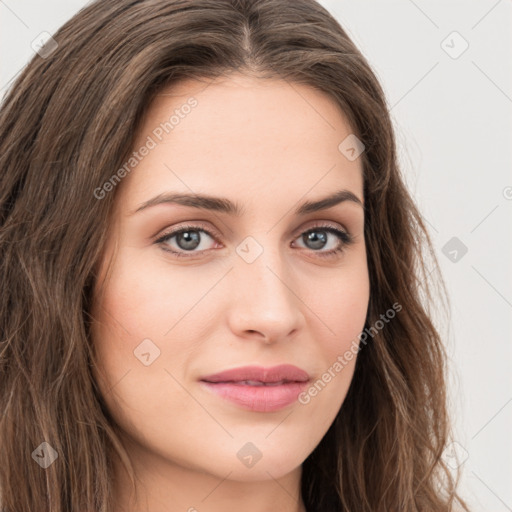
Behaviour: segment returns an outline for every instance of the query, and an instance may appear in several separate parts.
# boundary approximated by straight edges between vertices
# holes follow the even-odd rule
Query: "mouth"
[[[310,379],[309,375],[304,370],[292,365],[282,365],[269,368],[255,367],[256,366],[237,368],[204,377],[199,380],[206,389],[241,408],[255,412],[274,412],[291,405],[297,401],[298,396],[306,386]]]
[[[279,385],[290,382],[307,382],[310,378],[306,371],[293,365],[286,364],[271,367],[249,366],[236,368],[203,377],[201,380],[212,383],[242,383],[247,385],[270,384]]]
[[[236,381],[214,382],[210,382],[211,383],[219,384],[220,383],[226,383],[243,386],[278,386],[292,382],[298,382],[294,381],[283,380],[275,382],[265,382],[253,380],[246,380],[244,381]],[[205,382],[209,382],[207,379]]]

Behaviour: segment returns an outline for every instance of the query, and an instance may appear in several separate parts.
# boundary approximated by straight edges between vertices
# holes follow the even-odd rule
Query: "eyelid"
[[[208,223],[203,223],[203,221],[186,221],[182,223],[178,223],[178,225],[168,229],[165,229],[156,235],[153,236],[154,242],[157,243],[161,240],[169,237],[178,233],[182,231],[191,230],[204,230],[208,234],[213,237],[222,238],[222,235],[214,228]]]
[[[219,231],[214,228],[208,223],[198,220],[196,221],[185,221],[172,228],[162,231],[150,237],[156,242],[173,234],[179,233],[182,230],[191,229],[201,229],[218,238],[223,238]],[[313,220],[306,227],[302,226],[294,230],[291,236],[295,239],[300,235],[312,229],[323,227],[331,227],[343,231],[348,235],[350,235],[349,230],[341,224],[331,221],[325,221],[318,219],[320,220]]]
[[[348,235],[350,235],[349,230],[345,228],[342,224],[332,221],[317,219],[311,221],[304,227],[303,225],[299,228],[293,232],[294,239],[300,235],[313,229],[327,228],[328,227],[344,232]]]

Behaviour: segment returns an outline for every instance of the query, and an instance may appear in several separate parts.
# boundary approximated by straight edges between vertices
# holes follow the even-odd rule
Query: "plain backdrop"
[[[396,132],[400,157],[407,183],[429,227],[452,303],[451,322],[446,328],[446,344],[450,357],[450,389],[452,413],[456,428],[456,442],[450,447],[459,457],[463,471],[461,492],[476,512],[503,512],[512,510],[512,442],[512,382],[510,369],[512,350],[512,236],[512,29],[512,2],[508,0],[469,2],[412,0],[392,1],[322,0],[322,4],[332,13],[370,62],[385,91]],[[80,0],[0,0],[0,96],[4,96],[13,78],[35,53],[30,44],[43,32],[53,33],[87,2]],[[446,454],[447,461],[455,460],[451,451]]]

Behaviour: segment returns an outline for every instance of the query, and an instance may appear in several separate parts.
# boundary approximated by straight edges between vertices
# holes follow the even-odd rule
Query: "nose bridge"
[[[278,244],[272,236],[260,237],[260,240],[249,236],[240,243],[236,249],[237,256],[235,262],[232,278],[235,282],[236,294],[236,299],[232,304],[237,329],[244,330],[258,331],[269,337],[277,338],[286,335],[291,331],[298,327],[301,317],[300,302],[293,292],[289,283],[290,277],[285,256],[279,248]]]
[[[246,291],[254,293],[262,292],[283,295],[290,293],[288,289],[284,290],[287,272],[286,263],[284,257],[272,236],[270,235],[264,237],[260,236],[258,240],[251,236],[246,237],[236,248],[237,257],[235,265],[235,272],[240,280],[247,283],[247,286],[252,289]]]

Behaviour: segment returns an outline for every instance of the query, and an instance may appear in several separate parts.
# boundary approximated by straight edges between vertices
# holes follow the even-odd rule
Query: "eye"
[[[196,225],[192,225],[188,226],[183,226],[180,228],[164,235],[154,242],[162,245],[165,250],[174,254],[179,257],[183,256],[187,257],[186,253],[197,253],[209,250],[206,246],[209,238],[214,240],[214,235],[208,230]],[[171,241],[175,238],[174,242]]]
[[[303,233],[297,240],[299,240],[304,243],[307,249],[311,249],[313,252],[318,253],[322,257],[330,257],[335,256],[340,253],[349,245],[353,242],[353,238],[349,233],[331,225],[320,225],[312,228]],[[326,246],[330,246],[330,249],[324,250]],[[330,244],[329,242],[329,238],[331,238]]]
[[[186,225],[165,234],[156,240],[155,244],[161,245],[163,249],[178,257],[192,257],[193,255],[211,250],[212,241],[216,242],[216,235],[214,234],[204,226],[196,225]],[[338,255],[349,245],[353,242],[353,238],[349,233],[331,225],[321,225],[315,226],[304,232],[295,240],[300,240],[310,252],[316,253],[321,257],[332,257]],[[324,250],[326,246],[331,248]]]

